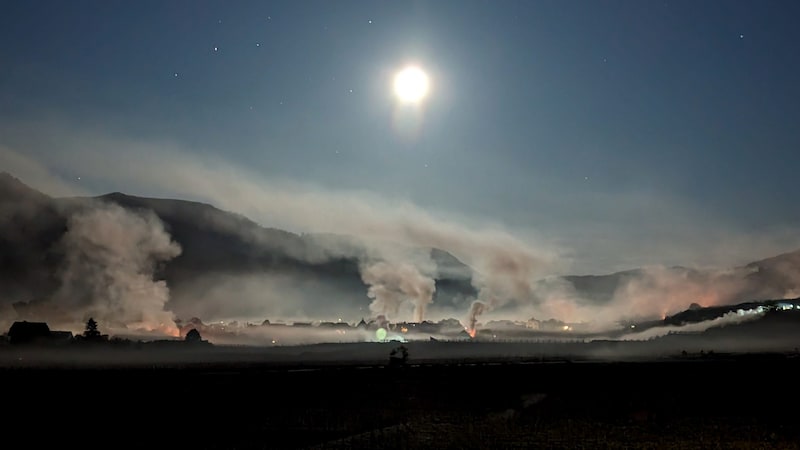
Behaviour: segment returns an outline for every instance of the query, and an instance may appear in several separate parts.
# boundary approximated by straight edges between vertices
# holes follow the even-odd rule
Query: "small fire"
[[[160,332],[168,336],[175,337],[181,337],[181,331],[174,322],[170,323],[165,323],[161,322],[158,326],[151,327],[150,331],[155,332]]]
[[[473,338],[475,337],[477,328],[477,320],[478,316],[484,312],[486,308],[485,304],[479,301],[474,301],[471,306],[468,321],[469,325],[466,329],[469,335]]]
[[[126,328],[133,330],[140,330],[155,334],[161,334],[172,337],[181,337],[181,332],[179,328],[173,323],[160,323],[156,325],[141,323],[135,324],[129,324]]]

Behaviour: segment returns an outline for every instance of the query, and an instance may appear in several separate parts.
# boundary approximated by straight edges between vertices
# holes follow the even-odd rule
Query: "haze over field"
[[[471,333],[493,319],[540,322],[553,319],[594,332],[617,327],[622,322],[661,319],[696,304],[708,306],[800,297],[800,215],[793,192],[800,134],[797,126],[800,66],[795,55],[797,5],[670,3],[613,8],[606,2],[508,4],[496,7],[480,2],[416,2],[410,5],[351,2],[336,8],[326,2],[241,2],[229,6],[206,1],[173,7],[149,1],[132,5],[13,4],[0,13],[0,58],[8,69],[0,79],[0,304],[2,327],[18,319],[48,320],[55,327],[80,331],[90,315],[110,331],[163,336],[180,334],[179,325],[195,317],[205,322],[322,321],[357,323],[361,318],[416,322],[455,319]]]

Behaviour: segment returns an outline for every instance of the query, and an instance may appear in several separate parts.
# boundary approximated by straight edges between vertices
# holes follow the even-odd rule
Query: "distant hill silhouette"
[[[353,305],[365,306],[370,300],[366,295],[367,289],[360,277],[358,255],[367,253],[357,238],[317,234],[298,235],[284,230],[264,227],[241,215],[221,210],[209,204],[183,200],[138,197],[115,192],[92,199],[116,204],[129,210],[150,210],[158,216],[174,240],[180,244],[182,253],[159,269],[158,277],[167,281],[174,298],[190,297],[194,285],[212,275],[272,274],[313,281],[317,289],[349,293],[347,297]],[[68,217],[81,206],[83,198],[52,198],[31,188],[7,173],[0,173],[0,265],[0,291],[12,298],[36,299],[45,298],[58,286],[56,274],[63,257],[57,243],[66,231]],[[431,249],[431,257],[440,267],[434,298],[460,299],[466,302],[477,294],[471,283],[470,269],[451,254],[439,249]],[[351,245],[347,256],[332,255],[322,244],[331,239]]]
[[[730,304],[754,300],[761,300],[800,296],[800,249],[757,261],[722,272],[710,270],[702,270],[676,266],[664,269],[666,273],[678,280],[710,286],[736,285],[736,289],[720,289],[721,294],[720,303]],[[578,295],[595,303],[602,304],[611,301],[619,289],[631,282],[645,280],[648,272],[644,269],[634,269],[605,275],[566,276],[562,278],[573,286]],[[687,307],[692,303],[688,301]]]
[[[0,173],[0,243],[0,292],[12,298],[25,294],[29,298],[42,298],[58,286],[55,274],[60,262],[60,256],[53,244],[59,240],[65,231],[67,220],[61,204],[49,197],[29,187],[7,173]]]
[[[359,272],[359,256],[367,253],[364,244],[356,237],[325,234],[297,234],[274,228],[265,227],[241,215],[221,210],[209,204],[183,200],[138,197],[116,192],[91,199],[116,204],[128,210],[150,210],[158,216],[173,239],[181,245],[182,253],[158,269],[157,277],[166,280],[172,293],[170,302],[191,302],[199,285],[214,275],[270,274],[312,282],[318,293],[336,292],[343,308],[360,308],[371,302]],[[57,273],[65,255],[57,244],[66,231],[68,218],[89,198],[53,198],[29,187],[10,174],[0,173],[0,290],[7,299],[23,299],[27,301],[46,298],[58,287]],[[732,270],[729,274],[679,267],[664,269],[677,278],[688,282],[709,283],[735,281],[739,288],[719,301],[730,304],[753,300],[783,298],[798,288],[797,279],[800,272],[800,249],[747,264]],[[432,259],[438,266],[434,304],[446,304],[464,311],[477,293],[471,282],[472,269],[442,249],[430,249]],[[596,304],[609,302],[620,288],[633,281],[646,280],[647,272],[644,268],[603,275],[566,276],[561,279],[572,286],[579,297]],[[343,254],[332,254],[326,243],[334,242],[349,249]]]

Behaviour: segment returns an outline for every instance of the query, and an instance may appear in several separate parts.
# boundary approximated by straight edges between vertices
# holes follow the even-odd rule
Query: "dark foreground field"
[[[371,448],[797,448],[800,441],[797,406],[800,402],[799,359],[784,355],[753,355],[655,362],[567,362],[459,365],[451,362],[400,368],[376,366],[275,367],[229,363],[178,368],[52,369],[15,368],[0,371],[6,392],[3,404],[5,437],[38,449],[74,443],[101,448]]]

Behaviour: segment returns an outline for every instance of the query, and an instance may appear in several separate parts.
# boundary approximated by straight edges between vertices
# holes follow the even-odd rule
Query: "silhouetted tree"
[[[83,337],[88,340],[97,340],[102,336],[98,330],[98,324],[93,318],[89,318],[86,324],[85,330],[83,334]]]
[[[202,340],[200,333],[195,329],[193,328],[186,334],[185,339],[186,342],[201,342]]]

